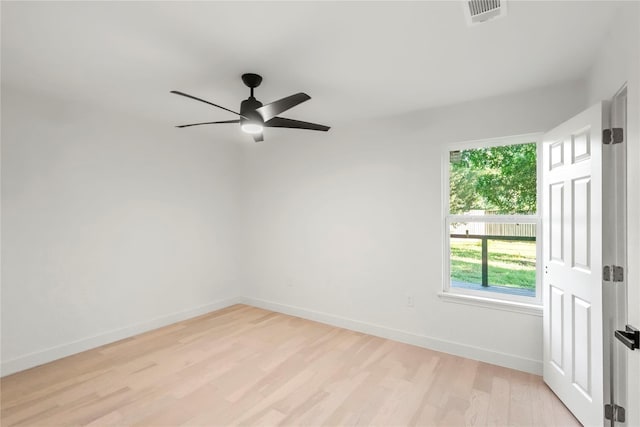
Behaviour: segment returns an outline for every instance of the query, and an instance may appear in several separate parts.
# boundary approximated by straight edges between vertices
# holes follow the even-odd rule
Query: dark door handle
[[[640,348],[640,331],[637,329],[629,325],[625,325],[625,331],[615,330],[615,337],[620,341],[626,346],[632,350]]]

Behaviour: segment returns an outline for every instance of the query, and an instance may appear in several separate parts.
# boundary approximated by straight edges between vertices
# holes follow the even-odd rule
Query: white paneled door
[[[604,425],[603,383],[602,228],[602,131],[605,123],[606,104],[599,103],[550,131],[544,136],[542,166],[543,197],[542,206],[543,211],[544,311],[544,380],[565,404],[584,425]]]

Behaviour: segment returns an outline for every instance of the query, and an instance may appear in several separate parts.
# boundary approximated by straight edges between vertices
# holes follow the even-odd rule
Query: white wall
[[[248,239],[244,250],[251,303],[349,327],[534,372],[541,372],[542,348],[542,317],[445,302],[437,296],[442,287],[441,152],[444,143],[545,131],[583,110],[586,100],[582,81],[572,83],[458,105],[407,114],[396,118],[348,126],[335,126],[328,134],[281,133],[277,143],[254,146],[246,151],[245,205]],[[415,308],[406,307],[407,294],[415,297]]]
[[[627,124],[627,178],[628,268],[626,273],[628,292],[628,321],[631,325],[640,326],[640,170],[640,97],[640,2],[627,2],[616,19],[616,24],[605,41],[588,77],[588,93],[589,103],[610,99],[626,82],[628,99]],[[625,351],[628,357],[628,371],[627,375],[629,388],[626,402],[615,402],[627,406],[628,425],[640,427],[640,361],[640,352]]]
[[[446,302],[437,296],[442,286],[441,154],[444,143],[545,131],[571,117],[597,99],[610,97],[625,80],[630,79],[630,116],[638,113],[638,58],[620,67],[604,67],[609,58],[618,58],[617,50],[607,48],[590,74],[587,91],[582,81],[463,104],[409,113],[377,121],[335,126],[328,134],[278,130],[278,142],[244,146],[183,133],[161,123],[139,122],[127,115],[2,87],[2,370],[5,374],[231,303],[244,294],[251,303],[529,371],[540,372],[542,356],[542,317]],[[640,172],[632,167],[629,207],[631,258],[640,266],[640,225],[632,221],[640,216]],[[612,33],[610,41],[621,40],[620,54],[631,52],[633,22],[627,21]],[[629,144],[630,158],[640,160],[640,144]],[[630,133],[638,141],[638,120],[630,122]],[[633,288],[630,297],[640,305],[640,290]],[[406,307],[406,295],[414,296],[415,308]],[[629,277],[640,279],[632,269]]]
[[[168,123],[149,123],[120,113],[2,87],[2,375],[230,304],[244,292],[238,288],[239,170],[240,148],[229,141],[216,141],[175,129]]]

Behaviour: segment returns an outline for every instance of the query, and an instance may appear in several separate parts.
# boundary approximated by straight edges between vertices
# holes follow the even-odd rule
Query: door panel
[[[590,225],[590,216],[589,214],[591,205],[590,200],[590,177],[573,180],[573,189],[572,193],[573,197],[572,206],[572,224],[573,228],[572,233],[573,241],[571,246],[572,252],[572,264],[574,268],[579,268],[586,272],[590,272],[590,250],[589,243],[591,230]]]
[[[551,335],[550,340],[550,361],[559,371],[563,372],[564,368],[563,367],[564,353],[563,349],[564,345],[564,297],[564,292],[554,286],[550,286],[550,317],[549,321],[551,326],[550,331]]]
[[[590,135],[588,127],[584,132],[577,132],[572,138],[572,159],[573,163],[588,159],[590,156],[590,144],[589,137]]]
[[[564,261],[563,253],[564,247],[563,242],[564,232],[563,228],[564,224],[563,220],[564,216],[564,183],[555,183],[550,185],[550,198],[549,202],[550,218],[550,222],[548,227],[549,231],[549,241],[551,242],[550,253],[550,259],[556,262],[563,263]]]
[[[590,399],[592,394],[591,389],[591,377],[590,373],[591,355],[591,345],[590,341],[591,333],[591,325],[590,318],[591,304],[577,297],[573,296],[573,316],[572,323],[575,329],[573,332],[573,354],[574,358],[573,363],[573,382],[578,389],[582,391],[585,396]]]
[[[603,425],[603,338],[602,315],[602,129],[605,122],[605,104],[599,103],[547,133],[543,140],[543,191],[542,206],[545,235],[543,242],[543,257],[545,268],[543,283],[545,308],[544,317],[544,380],[584,425]]]

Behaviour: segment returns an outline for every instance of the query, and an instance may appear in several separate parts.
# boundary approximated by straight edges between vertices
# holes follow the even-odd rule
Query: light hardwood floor
[[[1,420],[3,426],[20,425],[138,425],[145,426],[174,425],[336,425],[427,426],[498,425],[567,426],[580,424],[537,376],[243,305],[228,308],[104,346],[6,377],[1,380]]]

